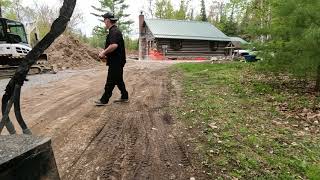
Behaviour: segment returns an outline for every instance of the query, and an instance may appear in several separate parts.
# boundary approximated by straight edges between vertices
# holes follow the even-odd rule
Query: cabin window
[[[180,50],[182,47],[182,41],[180,40],[171,40],[170,43],[170,48],[174,50]]]
[[[219,47],[219,42],[215,41],[210,41],[209,47],[210,45],[210,50],[215,51],[217,51]]]

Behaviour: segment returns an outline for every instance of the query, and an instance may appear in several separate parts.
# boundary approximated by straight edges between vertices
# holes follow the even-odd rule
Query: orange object
[[[150,59],[155,60],[164,60],[165,59],[162,53],[156,50],[151,50],[149,53],[149,55]]]
[[[195,58],[195,60],[208,60],[206,58],[202,57],[199,57]]]

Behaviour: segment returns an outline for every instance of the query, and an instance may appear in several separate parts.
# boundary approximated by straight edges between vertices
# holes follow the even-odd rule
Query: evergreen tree
[[[125,2],[125,0],[100,0],[100,6],[99,8],[94,6],[91,7],[98,13],[90,13],[98,17],[101,17],[101,15],[107,12],[110,12],[114,14],[119,20],[117,21],[117,25],[122,32],[125,38],[128,36],[132,29],[131,29],[130,25],[134,23],[132,22],[134,21],[128,20],[129,14],[124,13],[127,10],[128,6]],[[106,30],[104,25],[100,26],[96,26],[93,30],[92,32],[92,36],[90,39],[90,44],[95,47],[99,47],[104,48],[105,38],[106,34]]]
[[[239,36],[240,34],[240,26],[243,14],[245,13],[243,6],[245,1],[246,2],[248,1],[246,0],[230,0],[230,2],[225,5],[218,4],[218,10],[220,13],[219,17],[220,21],[218,22],[214,21],[214,23],[218,24],[218,25],[225,34],[229,36]],[[221,12],[220,8],[223,7],[225,8],[224,12]]]
[[[130,25],[133,24],[133,21],[126,19],[130,16],[124,12],[127,10],[128,6],[125,2],[125,0],[99,0],[101,8],[93,7],[97,12],[98,10],[99,14],[95,13],[91,13],[97,16],[99,16],[104,13],[108,12],[112,12],[119,20],[118,20],[117,24],[119,28],[123,33],[124,35],[128,35],[131,31]],[[105,31],[103,30],[104,28],[102,27],[97,27],[94,32],[95,33],[97,33],[97,31]],[[102,33],[104,32],[99,32]]]
[[[283,72],[289,72],[303,77],[317,77],[316,86],[316,90],[320,91],[320,63],[319,59],[320,49],[318,48],[320,43],[320,1],[308,0],[273,0],[270,9],[272,13],[270,28],[266,28],[261,34],[264,35],[269,34],[270,40],[263,44],[263,50],[266,61],[265,61],[273,70],[277,70]]]
[[[165,7],[165,18],[168,19],[174,19],[175,18],[174,15],[174,10],[173,6],[171,2],[171,0],[168,0]]]
[[[205,2],[204,0],[201,0],[201,8],[200,13],[201,21],[208,21],[206,13],[206,9]]]

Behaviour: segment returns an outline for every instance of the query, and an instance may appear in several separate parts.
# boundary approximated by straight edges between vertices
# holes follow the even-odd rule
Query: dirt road
[[[125,79],[130,98],[130,103],[124,104],[111,103],[111,105],[104,107],[95,107],[93,101],[101,95],[105,81],[106,71],[104,66],[99,67],[92,71],[77,75],[43,86],[26,89],[22,96],[22,112],[34,134],[52,137],[54,151],[60,175],[64,179],[68,180],[73,179],[135,179],[139,180],[148,179],[190,179],[190,177],[199,177],[198,169],[191,163],[184,142],[175,136],[176,127],[174,120],[169,112],[170,106],[179,100],[168,75],[169,63],[143,62],[136,62],[130,61],[125,68]],[[116,89],[112,100],[119,97],[118,89]]]

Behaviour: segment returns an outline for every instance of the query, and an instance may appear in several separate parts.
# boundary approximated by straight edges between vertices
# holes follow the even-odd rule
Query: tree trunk
[[[320,91],[320,63],[317,68],[317,74],[316,85],[315,89],[317,93],[318,92]]]
[[[2,6],[0,1],[0,18],[2,18]]]

